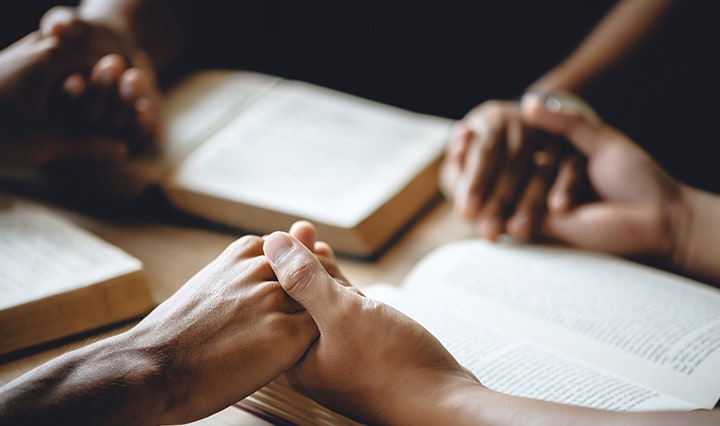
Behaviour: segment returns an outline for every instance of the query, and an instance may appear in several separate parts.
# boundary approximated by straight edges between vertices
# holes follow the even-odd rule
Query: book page
[[[427,298],[427,294],[416,293],[389,286],[375,285],[364,290],[366,295],[389,304],[419,322],[438,338],[463,366],[471,370],[485,386],[502,393],[556,402],[610,410],[631,411],[662,409],[694,409],[695,405],[585,363],[569,359],[562,355],[536,345],[531,341],[509,332],[503,327],[504,322],[496,322],[474,315],[472,311],[459,310],[456,306]]]
[[[720,396],[720,350],[720,291],[672,274],[609,256],[563,248],[491,243],[477,240],[448,245],[427,258],[409,275],[405,284],[409,292],[433,296],[437,303],[454,303],[457,309],[475,312],[476,316],[502,322],[505,330],[542,346],[704,407],[712,407]]]
[[[382,205],[442,154],[451,121],[416,114],[307,84],[296,82],[288,82],[275,88],[207,141],[178,168],[170,185],[342,227],[352,228]]]
[[[196,73],[187,77],[170,90],[163,105],[163,118],[164,126],[161,133],[161,138],[156,144],[155,148],[131,160],[126,167],[131,173],[138,174],[151,181],[156,182],[209,137],[213,133],[236,116],[280,80],[279,78],[250,72],[219,70],[211,70]]]
[[[142,269],[141,262],[123,251],[41,207],[29,203],[3,198],[0,208],[0,290],[0,310],[96,283]]]

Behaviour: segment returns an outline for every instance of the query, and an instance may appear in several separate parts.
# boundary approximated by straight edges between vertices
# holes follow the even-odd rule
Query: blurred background
[[[308,81],[419,112],[457,118],[487,99],[516,99],[530,83],[566,57],[616,1],[606,0],[483,1],[443,0],[346,2],[326,0],[304,2],[285,0],[246,2],[222,0],[196,1],[190,24],[190,37],[175,72],[212,67],[243,68]],[[614,90],[599,90],[587,99],[590,103],[622,105],[622,109],[605,108],[599,111],[602,117],[637,140],[678,179],[703,188],[720,192],[720,168],[712,154],[720,138],[715,129],[720,108],[715,100],[720,93],[718,46],[720,29],[708,7],[712,2],[681,1],[660,31],[655,50],[646,53],[654,62],[651,67],[617,71],[627,77],[602,83]],[[47,9],[58,4],[73,5],[78,3],[35,0],[14,3],[12,11],[0,15],[0,41],[3,47],[37,27],[38,20]]]

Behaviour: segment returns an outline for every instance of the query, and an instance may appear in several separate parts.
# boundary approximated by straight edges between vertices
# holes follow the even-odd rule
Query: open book
[[[167,96],[165,133],[157,151],[133,162],[121,178],[120,186],[127,187],[131,177],[140,188],[149,183],[158,184],[174,205],[183,210],[215,221],[261,234],[287,228],[298,219],[309,219],[315,223],[320,234],[340,252],[364,256],[372,255],[437,193],[437,168],[448,135],[450,120],[410,112],[305,83],[242,71],[203,71],[180,82]]]
[[[720,397],[720,291],[692,280],[614,257],[564,248],[486,242],[481,240],[468,240],[447,245],[430,254],[413,269],[401,286],[376,285],[363,289],[366,295],[386,302],[418,321],[431,331],[463,365],[470,369],[485,386],[506,393],[569,404],[612,410],[687,410],[713,407]],[[240,403],[301,425],[320,424],[353,424],[300,396],[278,380]]]
[[[146,313],[155,306],[140,262],[123,251],[37,205],[0,196],[0,355],[40,343],[110,324]]]

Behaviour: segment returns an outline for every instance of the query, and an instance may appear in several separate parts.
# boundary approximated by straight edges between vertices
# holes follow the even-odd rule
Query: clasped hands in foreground
[[[414,415],[429,401],[438,401],[452,394],[452,388],[481,387],[473,375],[467,372],[427,330],[392,308],[369,299],[350,287],[334,265],[331,247],[315,240],[315,228],[307,222],[295,223],[289,234],[277,232],[267,237],[246,236],[231,244],[223,253],[129,331],[63,355],[5,386],[0,403],[0,418],[14,424],[76,423],[162,424],[187,422],[205,417],[249,395],[285,372],[293,385],[321,403],[364,422],[375,424],[422,424]]]
[[[148,341],[151,348],[169,335],[176,337],[161,345],[168,358],[157,363],[171,368],[159,375],[166,378],[183,377],[185,386],[179,388],[164,405],[169,409],[160,416],[163,422],[184,422],[210,414],[248,395],[286,371],[291,384],[320,403],[369,424],[420,423],[412,417],[418,407],[410,407],[400,399],[416,398],[418,389],[428,389],[427,399],[436,401],[439,396],[432,393],[454,386],[479,386],[477,379],[460,366],[438,341],[421,326],[392,308],[363,296],[349,285],[333,262],[333,251],[324,243],[315,241],[315,228],[305,221],[294,224],[289,234],[275,233],[265,238],[246,236],[234,243],[217,259],[192,279],[177,293],[139,324],[130,334],[133,341]],[[176,324],[177,330],[167,330],[169,324]],[[160,323],[165,330],[156,330]]]

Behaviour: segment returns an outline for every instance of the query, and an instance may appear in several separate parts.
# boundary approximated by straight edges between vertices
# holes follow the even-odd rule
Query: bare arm
[[[674,5],[674,0],[657,0],[649,1],[623,0],[618,3],[602,20],[578,47],[560,64],[538,79],[530,88],[540,91],[568,91],[584,96],[595,82],[606,74],[633,60],[637,51],[644,48],[653,33],[667,16]]]
[[[717,425],[720,420],[720,411],[700,410],[685,412],[670,411],[660,412],[638,412],[634,413],[606,411],[517,397],[495,392],[479,385],[463,385],[452,391],[441,400],[439,416],[426,424],[441,424],[472,425],[551,425],[555,426],[566,425],[587,426],[600,425],[655,426],[674,425]]]
[[[720,282],[720,243],[720,228],[719,224],[720,212],[720,196],[693,188],[682,184],[682,190],[685,208],[681,224],[677,226],[678,232],[676,237],[678,241],[676,250],[671,260],[676,265],[684,270],[696,275],[713,278],[716,282]]]
[[[0,420],[9,424],[92,424],[155,424],[169,408],[171,401],[163,384],[163,375],[169,372],[164,370],[158,354],[139,349],[130,335],[121,335],[94,344],[62,356],[38,368],[5,386],[0,399]],[[144,413],[143,419],[138,418],[136,413]]]

